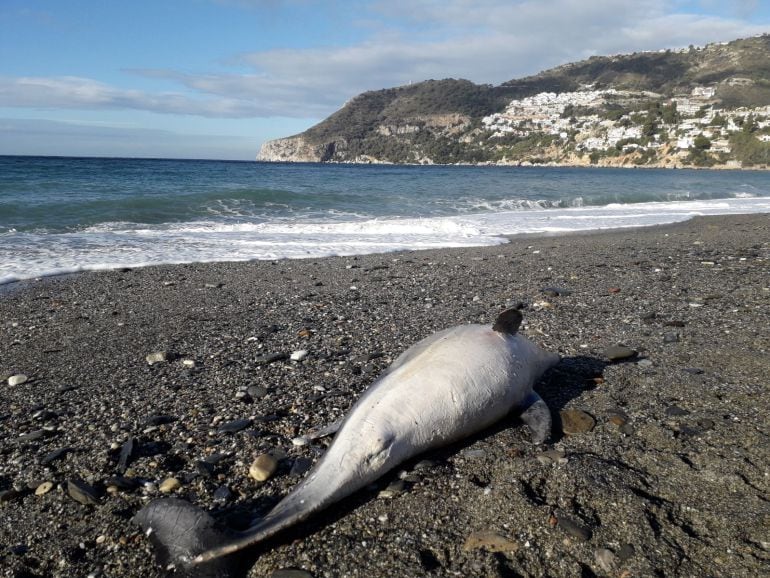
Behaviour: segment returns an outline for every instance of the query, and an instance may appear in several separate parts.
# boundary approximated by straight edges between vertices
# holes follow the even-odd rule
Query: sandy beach
[[[130,518],[162,489],[215,513],[231,527],[243,527],[285,495],[323,451],[324,442],[295,447],[291,438],[338,419],[399,353],[432,332],[458,324],[489,323],[506,307],[524,304],[522,334],[564,358],[537,386],[556,420],[550,445],[532,447],[526,428],[515,416],[474,438],[408,462],[375,484],[255,549],[244,575],[281,577],[538,576],[760,576],[770,567],[770,391],[770,214],[700,218],[674,225],[566,236],[514,238],[507,245],[317,259],[181,265],[86,273],[3,286],[0,298],[0,568],[2,576],[163,576],[147,540]],[[278,471],[264,484],[249,478],[249,465],[262,452],[278,459]],[[293,362],[288,356],[304,349],[308,356]]]

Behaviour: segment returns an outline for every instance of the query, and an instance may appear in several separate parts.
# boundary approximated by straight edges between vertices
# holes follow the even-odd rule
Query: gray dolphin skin
[[[307,476],[265,516],[245,531],[237,532],[218,529],[213,518],[202,510],[182,500],[172,498],[154,500],[134,517],[155,545],[160,562],[189,575],[227,576],[229,555],[262,541],[366,486],[406,460],[430,449],[446,445],[476,433],[498,421],[514,409],[523,410],[520,417],[530,427],[534,443],[543,443],[551,433],[551,416],[546,404],[531,388],[543,373],[559,362],[559,355],[544,350],[517,333],[522,317],[518,310],[508,309],[499,315],[493,326],[462,325],[433,334],[407,349],[358,400],[340,424],[333,443]],[[325,435],[338,428],[324,429]]]

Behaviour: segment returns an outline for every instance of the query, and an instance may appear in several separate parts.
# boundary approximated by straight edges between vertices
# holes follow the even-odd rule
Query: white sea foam
[[[287,220],[262,223],[237,223],[206,221],[148,226],[140,226],[123,223],[107,223],[78,232],[55,234],[25,233],[6,233],[0,237],[0,284],[22,279],[87,270],[145,266],[153,264],[335,256],[430,248],[490,245],[505,242],[500,236],[521,233],[556,233],[653,225],[681,221],[697,215],[732,214],[770,212],[770,197],[741,197],[716,200],[615,204],[599,207],[529,208],[448,217],[388,219],[357,219],[329,222],[295,222]]]

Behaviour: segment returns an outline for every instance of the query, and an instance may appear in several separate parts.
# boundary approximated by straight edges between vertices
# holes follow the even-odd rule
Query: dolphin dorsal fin
[[[493,330],[499,333],[510,335],[516,334],[523,319],[521,312],[518,309],[510,308],[499,314],[492,327]]]

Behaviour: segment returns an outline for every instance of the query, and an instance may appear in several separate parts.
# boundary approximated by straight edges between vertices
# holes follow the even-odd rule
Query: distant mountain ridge
[[[770,34],[755,37],[688,49],[594,57],[495,86],[454,79],[434,80],[359,94],[322,122],[297,135],[264,143],[256,159],[270,161],[449,164],[454,163],[686,166],[763,167],[770,163]]]

